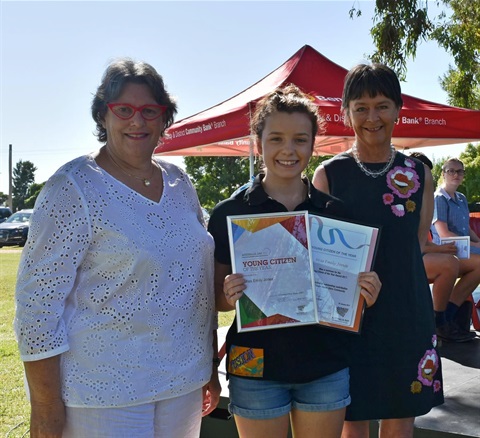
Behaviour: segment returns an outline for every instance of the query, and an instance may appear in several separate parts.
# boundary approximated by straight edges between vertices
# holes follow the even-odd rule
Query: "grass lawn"
[[[12,326],[14,314],[14,291],[17,268],[21,253],[14,247],[0,252],[0,368],[2,372],[2,382],[0,386],[0,436],[9,438],[27,436],[29,427],[29,406],[25,395],[23,381],[23,366],[19,356]]]
[[[0,370],[2,370],[2,383],[0,387],[0,437],[10,438],[28,436],[29,422],[29,405],[25,396],[23,380],[23,366],[19,356],[12,326],[14,314],[14,293],[17,268],[21,253],[16,247],[0,251]],[[235,312],[219,313],[219,326],[231,325]]]

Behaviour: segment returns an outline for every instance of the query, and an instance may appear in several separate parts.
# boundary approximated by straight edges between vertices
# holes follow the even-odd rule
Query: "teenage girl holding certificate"
[[[309,325],[238,333],[235,321],[227,334],[227,367],[230,395],[230,412],[234,415],[239,434],[243,438],[286,437],[290,421],[296,438],[319,436],[327,438],[340,437],[346,406],[350,403],[349,386],[349,343],[354,335],[316,325]],[[209,230],[215,241],[215,288],[218,311],[229,311],[233,309],[246,287],[242,274],[232,274],[226,216],[234,215],[268,213],[306,210],[314,214],[328,214],[342,218],[344,209],[340,200],[315,189],[302,174],[312,154],[316,134],[321,121],[315,105],[296,86],[290,85],[271,93],[258,103],[252,119],[252,132],[256,135],[258,153],[263,157],[264,168],[256,177],[252,185],[215,206],[209,222]],[[359,274],[359,282],[368,307],[376,301],[381,285],[377,275],[373,272]]]

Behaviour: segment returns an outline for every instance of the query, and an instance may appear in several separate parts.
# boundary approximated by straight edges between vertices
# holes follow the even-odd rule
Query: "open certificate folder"
[[[457,250],[457,257],[460,259],[470,259],[470,236],[456,236],[454,237],[440,237],[440,244],[444,244],[455,243]]]
[[[360,293],[360,287],[357,281],[359,272],[370,271],[374,258],[379,229],[377,228],[309,214],[311,245],[317,302],[317,311],[320,324],[354,332],[359,332],[361,324],[365,302],[364,298]]]
[[[279,213],[233,216],[227,217],[228,230],[233,273],[243,273],[246,280],[247,288],[236,304],[238,332],[317,323],[313,270],[309,241],[308,212],[287,212]]]

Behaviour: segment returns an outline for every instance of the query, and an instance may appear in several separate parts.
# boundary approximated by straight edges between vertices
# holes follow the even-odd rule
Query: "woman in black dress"
[[[380,419],[380,437],[412,437],[414,417],[428,413],[432,407],[443,403],[441,367],[437,346],[432,299],[422,260],[421,242],[426,242],[433,211],[433,182],[430,170],[419,161],[396,151],[390,140],[403,103],[398,78],[392,70],[380,64],[355,66],[345,77],[342,105],[346,124],[352,127],[355,133],[355,142],[352,149],[325,162],[316,170],[313,181],[316,188],[341,199],[351,211],[353,219],[381,227],[380,243],[373,270],[377,272],[382,283],[382,290],[375,306],[366,310],[361,335],[354,344],[352,361],[350,367],[350,389],[352,402],[347,411],[342,437],[369,437],[369,420]]]

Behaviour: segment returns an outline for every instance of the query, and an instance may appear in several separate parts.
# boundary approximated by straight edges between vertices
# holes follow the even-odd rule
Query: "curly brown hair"
[[[99,142],[107,143],[107,132],[103,125],[104,120],[108,109],[107,104],[113,101],[120,96],[124,87],[127,83],[146,84],[150,89],[154,98],[159,105],[163,105],[167,108],[164,115],[165,123],[164,128],[161,133],[162,136],[166,129],[173,124],[175,114],[177,113],[177,107],[175,101],[171,95],[166,91],[163,79],[150,64],[143,62],[136,62],[129,58],[121,58],[109,64],[102,78],[102,81],[94,96],[91,107],[91,113],[93,118],[96,123],[96,135]]]
[[[263,97],[257,104],[251,120],[251,132],[256,135],[257,141],[260,141],[265,125],[267,117],[276,112],[283,112],[292,113],[297,112],[306,114],[312,123],[312,149],[318,130],[323,131],[325,121],[320,115],[317,107],[311,99],[294,84],[289,84],[285,86],[278,88],[272,92]]]

